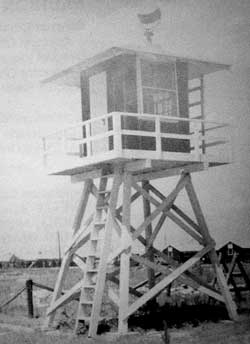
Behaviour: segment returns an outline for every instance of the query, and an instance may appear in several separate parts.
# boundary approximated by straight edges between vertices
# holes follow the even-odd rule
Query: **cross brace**
[[[128,317],[147,302],[157,296],[160,292],[177,279],[225,304],[231,319],[236,320],[237,316],[236,307],[228,288],[226,279],[220,266],[215,249],[215,242],[211,237],[203,214],[189,173],[182,173],[178,182],[171,192],[166,196],[150,183],[150,174],[147,180],[133,176],[131,172],[117,168],[112,176],[100,176],[99,187],[95,185],[94,179],[86,179],[73,227],[73,236],[72,241],[65,253],[55,287],[51,303],[46,315],[45,328],[52,324],[57,309],[73,299],[79,298],[78,314],[76,321],[76,330],[79,321],[85,321],[89,327],[89,336],[93,337],[96,335],[100,318],[105,284],[107,280],[118,285],[119,293],[109,292],[118,307],[118,332],[122,334],[126,333],[128,329]],[[179,265],[165,254],[154,246],[156,238],[160,235],[161,231],[166,230],[163,226],[167,217],[201,245],[201,250],[184,263]],[[70,263],[80,248],[85,249],[84,258],[80,266],[84,273],[83,279],[62,295],[62,289],[69,270]],[[216,277],[219,289],[214,288],[188,270],[201,259],[205,254],[209,255]],[[148,279],[140,282],[133,287],[130,282],[131,259],[148,270]],[[189,216],[175,204],[179,194],[182,190],[186,190],[194,214],[195,220]],[[144,217],[140,225],[135,226],[131,214],[131,209],[134,203],[141,198],[143,199]],[[82,223],[88,204],[90,196],[96,198],[96,207],[93,213]],[[134,253],[138,241],[144,246],[146,251],[144,257]],[[118,257],[119,267],[113,272],[109,272],[107,265]],[[153,260],[156,254],[167,263],[167,267]],[[140,286],[149,286],[148,291],[140,292]],[[143,213],[138,210],[138,218]],[[132,301],[130,295],[137,299]],[[112,251],[112,244],[116,247]],[[108,182],[112,182],[110,187]]]

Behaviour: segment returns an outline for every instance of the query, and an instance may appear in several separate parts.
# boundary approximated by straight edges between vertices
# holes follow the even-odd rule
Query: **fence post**
[[[30,279],[26,281],[27,298],[28,315],[31,318],[33,318],[34,314],[33,303],[33,281]]]

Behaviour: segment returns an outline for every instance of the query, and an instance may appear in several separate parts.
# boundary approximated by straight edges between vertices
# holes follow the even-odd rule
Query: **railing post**
[[[118,153],[122,151],[122,144],[121,127],[121,114],[119,113],[114,113],[112,116],[113,121],[114,139],[114,151],[118,152]]]
[[[194,151],[195,159],[200,160],[200,123],[195,122],[194,125],[194,132],[193,139],[194,147]]]
[[[92,142],[90,141],[91,133],[90,126],[90,122],[89,122],[85,124],[86,132],[85,130],[86,136],[87,137],[85,137],[87,141],[86,142],[87,153],[87,157],[92,155]]]
[[[33,301],[33,281],[30,279],[26,281],[27,300],[28,314],[29,317],[32,318],[33,318],[34,314]]]
[[[161,138],[160,121],[160,117],[158,116],[156,116],[155,122],[155,126],[156,142],[156,154],[157,158],[161,159]]]

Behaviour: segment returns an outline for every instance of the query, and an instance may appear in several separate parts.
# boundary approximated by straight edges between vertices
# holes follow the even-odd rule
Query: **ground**
[[[80,336],[76,337],[69,333],[63,333],[58,331],[54,331],[46,333],[41,332],[34,324],[29,323],[30,327],[10,324],[11,320],[6,316],[0,315],[0,344],[53,344],[100,344],[108,343],[127,344],[131,343],[136,344],[157,344],[164,343],[162,336],[162,332],[150,331],[146,333],[132,333],[120,338],[116,336],[108,334],[99,336],[97,339],[89,339],[84,336]],[[212,343],[221,344],[250,344],[250,314],[241,316],[239,322],[235,323],[228,321],[223,321],[216,323],[204,323],[197,327],[185,327],[181,329],[172,329],[169,331],[171,344],[208,344]],[[7,325],[7,320],[9,321]]]
[[[68,343],[77,344],[94,344],[109,343],[126,344],[130,343],[139,344],[156,344],[164,343],[162,326],[158,328],[159,331],[149,329],[150,326],[159,323],[159,319],[162,320],[162,316],[166,316],[168,320],[170,340],[170,344],[206,344],[210,343],[217,344],[250,344],[250,295],[245,296],[242,305],[242,311],[240,315],[240,321],[236,323],[229,321],[225,315],[217,305],[204,303],[205,299],[201,299],[194,294],[188,289],[181,290],[184,292],[185,302],[190,301],[196,301],[195,305],[188,303],[183,306],[182,299],[183,294],[172,295],[172,299],[177,299],[181,302],[176,309],[172,308],[162,308],[163,314],[156,313],[151,317],[142,320],[139,316],[139,322],[140,326],[138,326],[138,317],[134,319],[133,326],[130,326],[130,330],[135,330],[128,335],[118,338],[113,332],[101,335],[96,339],[88,339],[86,335],[73,336],[72,325],[70,321],[76,303],[60,314],[59,326],[60,330],[54,330],[46,333],[41,331],[41,327],[43,323],[44,313],[52,293],[38,289],[34,289],[34,308],[35,318],[31,319],[27,317],[27,308],[26,293],[24,292],[14,301],[0,311],[0,344],[64,344]],[[0,271],[0,305],[13,295],[24,286],[27,279],[31,278],[38,283],[44,284],[53,287],[59,269],[34,269],[29,271],[20,269],[16,269],[3,272]],[[66,288],[77,281],[81,276],[75,269],[71,269],[69,279]],[[113,309],[111,303],[105,302],[105,310],[109,316],[113,315]],[[185,317],[191,315],[192,321],[187,321]],[[136,270],[136,276],[138,277],[139,270]],[[197,308],[188,308],[193,306]],[[154,329],[158,326],[152,326]],[[142,322],[145,326],[141,326]]]

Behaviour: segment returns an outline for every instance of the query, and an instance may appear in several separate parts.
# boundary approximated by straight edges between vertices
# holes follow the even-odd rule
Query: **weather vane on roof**
[[[144,34],[147,40],[151,45],[152,43],[152,38],[154,34],[154,29],[159,25],[161,17],[161,11],[159,7],[152,12],[145,14],[138,14],[138,17],[140,21],[144,28]]]

